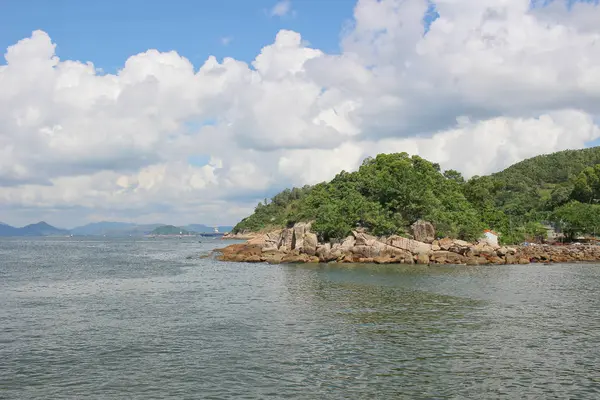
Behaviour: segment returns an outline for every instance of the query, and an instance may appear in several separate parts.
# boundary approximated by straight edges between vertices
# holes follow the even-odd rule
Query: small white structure
[[[493,246],[498,246],[498,233],[495,232],[491,230],[485,230],[483,239],[490,245]]]

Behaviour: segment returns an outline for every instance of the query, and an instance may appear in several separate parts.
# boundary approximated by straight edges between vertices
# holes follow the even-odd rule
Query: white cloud
[[[292,11],[292,5],[290,0],[282,0],[275,4],[271,10],[269,15],[274,16],[281,17],[285,16]]]
[[[117,74],[99,74],[93,63],[59,59],[49,35],[39,30],[6,50],[6,65],[0,65],[0,222],[24,223],[43,218],[66,226],[103,217],[143,221],[232,223],[251,210],[256,199],[272,195],[278,188],[327,180],[341,170],[356,169],[364,157],[383,152],[408,151],[471,175],[493,172],[527,157],[568,148],[579,148],[600,137],[596,121],[600,114],[600,53],[595,49],[600,39],[600,6],[578,2],[569,10],[561,0],[531,7],[529,0],[438,0],[434,3],[440,16],[425,35],[422,18],[428,7],[427,1],[363,0],[356,3],[354,26],[343,35],[341,53],[334,55],[309,47],[298,32],[280,30],[273,43],[259,49],[251,65],[228,57],[219,62],[212,55],[198,68],[176,52],[149,51],[131,56]],[[204,166],[191,160],[207,160]]]
[[[220,39],[221,44],[225,46],[227,46],[233,41],[233,37],[229,36],[225,36]]]

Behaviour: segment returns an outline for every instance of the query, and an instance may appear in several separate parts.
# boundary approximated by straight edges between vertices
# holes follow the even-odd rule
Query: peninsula
[[[462,263],[471,264],[586,261],[600,260],[600,247],[587,245],[549,246],[548,242],[594,241],[600,226],[600,147],[560,152],[528,159],[498,173],[466,180],[455,170],[441,171],[439,165],[405,153],[379,155],[365,160],[358,171],[350,173],[342,171],[331,181],[301,188],[287,189],[257,206],[254,213],[237,224],[226,238],[251,239],[246,243],[229,246],[221,250],[220,259],[236,261],[301,262]],[[519,246],[524,242],[546,244]]]

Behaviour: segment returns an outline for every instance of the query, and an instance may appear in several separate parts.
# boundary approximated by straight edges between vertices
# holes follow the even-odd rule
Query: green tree
[[[572,201],[554,210],[552,216],[552,220],[559,225],[568,238],[572,241],[577,235],[584,234],[595,234],[600,232],[600,205],[583,203],[575,201]]]

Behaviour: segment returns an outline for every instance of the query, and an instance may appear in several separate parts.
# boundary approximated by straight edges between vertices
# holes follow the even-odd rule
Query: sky
[[[0,221],[18,226],[42,220],[64,228],[105,220],[139,222],[232,224],[252,212],[257,202],[285,188],[331,180],[340,170],[355,171],[364,158],[384,152],[409,152],[462,172],[467,177],[494,172],[537,154],[600,145],[600,7],[595,1],[532,0],[331,0],[247,1],[243,0],[150,2],[141,0],[90,2],[71,0],[0,0],[0,46],[5,52],[0,64]]]

